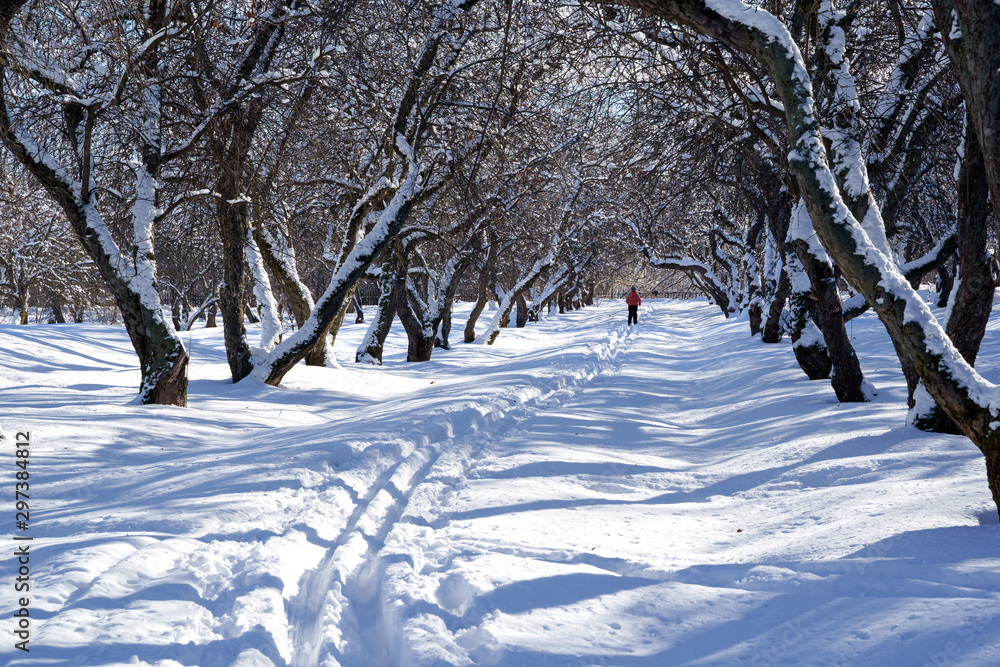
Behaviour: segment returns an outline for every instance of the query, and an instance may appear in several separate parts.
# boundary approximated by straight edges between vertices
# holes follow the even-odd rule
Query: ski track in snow
[[[748,337],[746,319],[725,321],[714,307],[692,302],[653,301],[641,309],[639,327],[624,327],[624,307],[614,302],[503,332],[494,347],[458,344],[423,364],[405,364],[405,337],[394,327],[383,367],[296,368],[279,390],[250,381],[229,385],[219,331],[192,331],[190,408],[126,406],[139,380],[125,332],[102,326],[0,327],[0,420],[6,433],[33,431],[32,653],[13,652],[11,640],[0,645],[0,664],[384,667],[390,665],[995,665],[1000,654],[1000,531],[978,452],[963,438],[920,433],[903,425],[905,386],[885,334],[870,315],[849,324],[867,376],[881,392],[872,404],[837,405],[827,382],[806,382],[785,343],[768,347]],[[991,322],[978,364],[981,374],[996,381],[1000,327]],[[363,327],[345,327],[336,341],[338,359],[352,358]],[[12,618],[10,591],[0,598],[0,630]],[[4,560],[3,581],[10,581],[13,565]]]
[[[355,659],[371,665],[390,665],[389,640],[382,615],[380,551],[390,530],[399,519],[418,485],[423,481],[445,450],[454,456],[460,452],[467,462],[473,446],[485,438],[498,438],[542,408],[550,409],[565,400],[597,375],[611,366],[626,336],[622,325],[608,330],[607,341],[588,351],[594,358],[566,375],[520,391],[516,397],[465,407],[410,430],[405,436],[416,444],[414,451],[387,471],[365,499],[361,500],[345,531],[319,568],[306,575],[301,596],[293,602],[291,614],[296,642],[294,665],[301,667],[323,664],[334,653],[347,663]],[[333,620],[328,629],[339,635],[336,619],[341,618],[345,607],[356,633],[354,652],[363,647],[364,655],[343,655],[336,640],[327,642],[324,636],[324,620]],[[343,594],[343,600],[322,601],[334,583]]]

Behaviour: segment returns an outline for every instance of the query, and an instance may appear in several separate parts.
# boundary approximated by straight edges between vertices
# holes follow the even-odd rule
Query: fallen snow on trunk
[[[767,346],[749,337],[746,320],[726,321],[704,303],[649,300],[630,329],[621,302],[552,317],[523,329],[505,329],[494,346],[460,345],[423,364],[405,364],[406,338],[394,327],[382,367],[350,363],[365,326],[346,326],[337,339],[338,368],[296,367],[279,389],[250,380],[230,385],[219,329],[191,331],[189,408],[128,405],[139,374],[125,331],[93,325],[0,327],[0,415],[5,433],[32,431],[31,652],[13,650],[13,560],[4,560],[0,660],[12,664],[162,665],[627,665],[993,665],[1000,650],[1000,533],[979,453],[965,438],[926,434],[905,426],[905,386],[887,338],[871,314],[850,324],[863,367],[882,390],[873,403],[838,405],[827,382],[808,382],[785,344]],[[979,363],[986,378],[996,376],[996,325],[991,324]],[[13,454],[5,446],[5,469],[13,470]]]

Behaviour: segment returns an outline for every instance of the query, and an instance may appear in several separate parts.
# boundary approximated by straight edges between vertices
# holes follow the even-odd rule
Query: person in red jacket
[[[626,298],[626,303],[628,306],[628,324],[630,325],[634,323],[637,324],[637,320],[638,306],[641,305],[641,299],[637,292],[636,287],[632,286],[630,291]]]

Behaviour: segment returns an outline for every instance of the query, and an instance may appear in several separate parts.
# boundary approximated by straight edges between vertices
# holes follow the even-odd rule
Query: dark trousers
[[[637,324],[637,319],[638,305],[628,305],[628,324],[630,325],[634,323]]]

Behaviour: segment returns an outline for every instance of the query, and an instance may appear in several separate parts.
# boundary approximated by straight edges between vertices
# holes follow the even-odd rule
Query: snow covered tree
[[[876,205],[868,191],[861,153],[839,152],[841,168],[857,169],[861,178],[843,195],[820,132],[811,78],[801,54],[786,26],[770,12],[732,0],[714,2],[654,0],[634,4],[664,19],[688,26],[756,60],[766,69],[784,109],[789,142],[795,149],[788,162],[819,238],[850,284],[864,296],[885,326],[899,353],[913,365],[928,395],[982,451],[986,460],[988,483],[1000,509],[1000,414],[994,406],[997,388],[977,374],[959,352],[921,298],[902,275],[893,259],[885,254],[874,220],[858,220],[848,202],[866,202],[869,210]],[[970,71],[961,72],[980,83],[994,74],[988,66],[1000,53],[997,47],[1000,31],[1000,8],[982,1],[979,13],[971,12],[974,2],[962,6],[965,21],[957,20],[952,32],[958,36],[970,28],[978,38],[970,50],[977,54],[979,80]],[[989,98],[982,96],[986,86],[963,90],[982,129],[990,128]],[[981,145],[985,158],[996,135],[993,131]],[[991,36],[983,36],[980,30],[989,31]],[[967,22],[974,18],[974,28]]]
[[[456,121],[447,97],[465,81],[459,75],[471,68],[463,59],[463,52],[470,43],[488,32],[490,16],[475,11],[477,2],[470,2],[429,7],[427,16],[426,33],[412,63],[405,85],[396,94],[396,103],[380,140],[373,145],[364,162],[370,175],[364,194],[351,208],[342,246],[332,277],[323,296],[319,298],[306,324],[275,347],[254,372],[268,384],[276,385],[322,336],[350,301],[355,285],[382,251],[403,228],[413,208],[445,187],[460,165],[474,160],[486,143],[491,114],[486,110],[487,123],[471,134]],[[458,107],[479,114],[478,107]]]
[[[63,212],[114,297],[141,363],[140,402],[186,405],[188,354],[177,332],[163,312],[158,293],[153,227],[166,208],[161,174],[170,157],[162,119],[164,103],[165,53],[182,32],[176,25],[177,14],[167,14],[165,5],[155,0],[134,16],[102,3],[82,3],[69,8],[70,16],[42,5],[31,5],[32,12],[17,13],[25,1],[4,2],[0,7],[0,140],[34,177]]]

